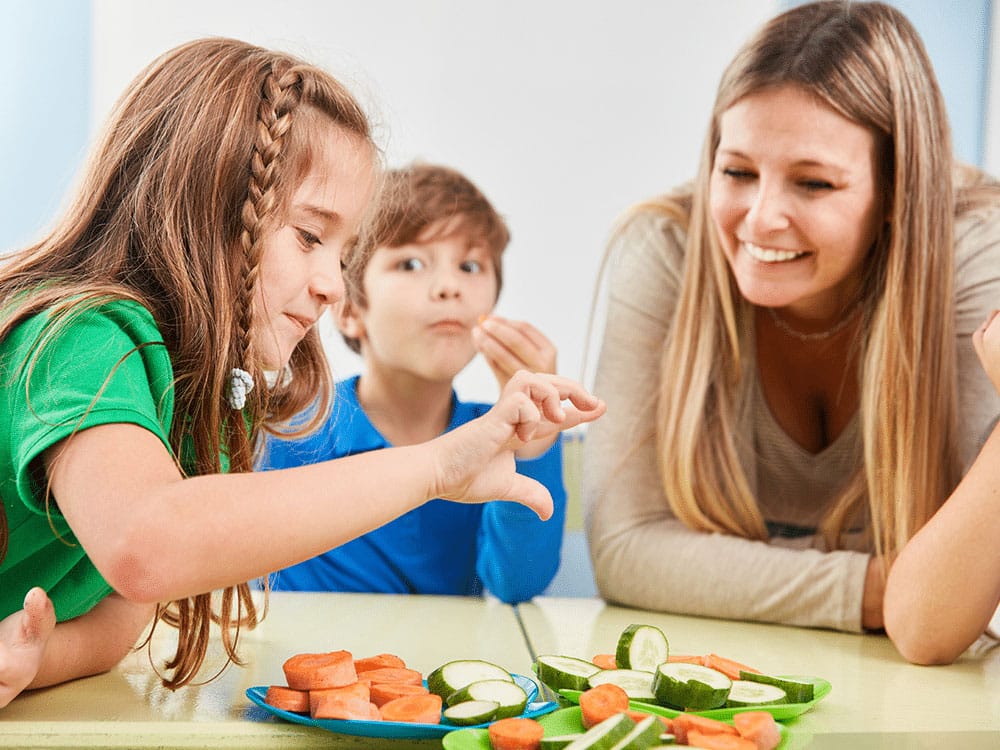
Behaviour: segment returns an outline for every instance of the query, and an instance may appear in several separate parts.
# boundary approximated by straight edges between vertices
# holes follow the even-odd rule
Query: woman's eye
[[[807,179],[800,182],[800,184],[806,189],[810,191],[818,191],[829,190],[834,187],[831,183],[824,180]]]
[[[483,265],[479,261],[473,260],[462,261],[459,267],[463,272],[470,273],[480,273],[483,269]]]
[[[729,167],[721,169],[722,174],[727,177],[737,180],[746,180],[751,179],[756,176],[752,171],[744,169]]]
[[[400,270],[407,271],[414,271],[421,270],[425,267],[424,262],[417,258],[408,258],[399,262],[397,266]]]

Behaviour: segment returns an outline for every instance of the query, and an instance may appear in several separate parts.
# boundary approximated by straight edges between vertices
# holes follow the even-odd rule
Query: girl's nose
[[[313,270],[310,281],[310,293],[324,304],[331,305],[337,302],[344,296],[345,288],[341,264],[338,257],[335,263],[324,264]]]

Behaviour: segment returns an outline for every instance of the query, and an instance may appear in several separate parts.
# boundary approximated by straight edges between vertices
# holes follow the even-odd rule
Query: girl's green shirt
[[[119,300],[74,312],[67,323],[50,328],[51,314],[45,311],[23,320],[0,344],[0,493],[9,533],[7,556],[0,563],[0,619],[22,608],[24,595],[33,586],[42,586],[52,599],[59,622],[86,613],[112,591],[86,555],[59,512],[57,496],[46,498],[46,483],[41,464],[43,451],[77,431],[107,423],[129,423],[138,425],[157,435],[169,451],[168,437],[173,416],[173,370],[160,332],[149,311],[135,302]]]

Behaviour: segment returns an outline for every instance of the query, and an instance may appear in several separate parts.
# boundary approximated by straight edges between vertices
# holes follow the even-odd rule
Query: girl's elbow
[[[126,552],[115,557],[102,571],[109,584],[125,599],[136,604],[155,604],[171,598],[166,592],[168,582],[163,575],[161,566],[157,566],[149,554]]]

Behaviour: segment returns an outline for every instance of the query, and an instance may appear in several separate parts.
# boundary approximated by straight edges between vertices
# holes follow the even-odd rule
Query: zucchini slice
[[[516,683],[495,679],[472,682],[465,687],[458,690],[445,699],[446,704],[450,707],[470,701],[496,701],[499,705],[494,715],[494,720],[518,716],[524,711],[527,703],[527,693]]]
[[[787,678],[782,678],[740,670],[740,679],[775,686],[785,691],[789,703],[804,703],[811,702],[814,698],[814,687],[813,683]]]
[[[444,664],[430,673],[426,679],[428,690],[447,700],[448,696],[473,682],[491,679],[503,680],[513,683],[513,678],[506,670],[499,666],[491,663],[479,660],[456,660]]]
[[[471,700],[446,708],[443,712],[443,716],[448,722],[460,726],[466,726],[487,723],[494,719],[500,706],[499,702],[492,700]]]
[[[650,715],[636,723],[632,730],[612,746],[612,750],[625,750],[640,749],[645,750],[654,744],[658,744],[662,733],[663,725],[656,717]]]
[[[653,688],[654,673],[650,672],[631,669],[616,669],[614,670],[601,670],[588,678],[588,687],[594,687],[601,684],[610,683],[617,685],[625,691],[630,699],[646,702],[656,702],[656,697]]]
[[[540,744],[540,750],[562,750],[570,745],[574,741],[584,736],[582,732],[580,733],[547,737],[543,737]]]
[[[618,641],[616,653],[616,664],[618,668],[631,669],[653,672],[659,664],[667,662],[669,654],[668,640],[660,629],[652,625],[630,624],[621,634]]]
[[[699,665],[680,662],[668,662],[658,666],[654,676],[653,688],[657,701],[662,704],[677,709],[698,711],[724,707],[733,682],[724,674],[716,670]]]
[[[779,687],[773,685],[746,680],[734,680],[726,703],[726,707],[741,707],[776,704],[787,704],[788,700],[786,692]]]
[[[568,745],[565,746],[565,750],[609,750],[614,746],[635,727],[635,723],[626,713],[618,713],[595,725]]]
[[[561,689],[584,690],[588,687],[588,678],[600,670],[597,666],[587,661],[573,657],[553,655],[542,655],[537,657],[535,664],[535,670],[538,677],[548,687],[557,692]]]

